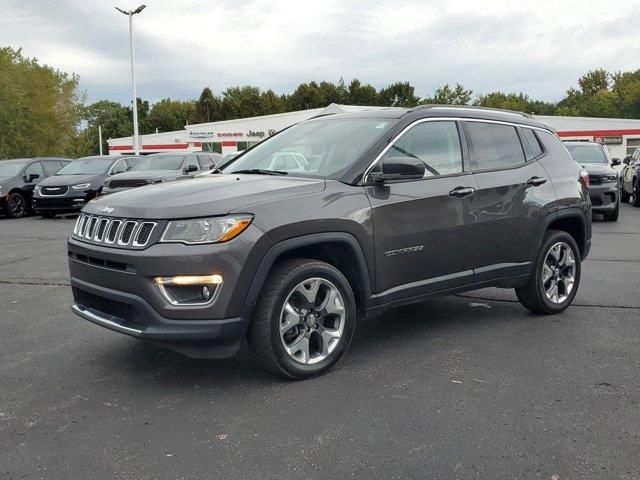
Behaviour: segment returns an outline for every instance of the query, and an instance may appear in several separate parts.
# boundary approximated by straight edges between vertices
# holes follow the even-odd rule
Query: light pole
[[[133,99],[133,141],[134,151],[136,155],[139,155],[138,121],[137,114],[137,98],[135,78],[134,59],[133,27],[132,19],[134,15],[142,12],[146,7],[146,5],[140,5],[137,9],[133,10],[125,11],[117,7],[114,8],[129,17],[129,30],[131,70],[132,91]]]

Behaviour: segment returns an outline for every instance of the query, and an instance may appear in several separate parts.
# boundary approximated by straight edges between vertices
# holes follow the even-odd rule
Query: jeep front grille
[[[96,216],[82,213],[78,218],[73,230],[72,237],[76,239],[91,243],[109,246],[130,247],[140,248],[144,247],[148,244],[157,225],[157,222]]]

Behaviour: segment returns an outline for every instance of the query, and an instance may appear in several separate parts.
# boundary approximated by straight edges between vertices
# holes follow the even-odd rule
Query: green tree
[[[353,105],[374,106],[378,105],[380,101],[379,95],[376,89],[368,83],[364,85],[357,79],[352,79],[346,92],[344,103]]]
[[[303,110],[324,107],[326,106],[324,96],[318,84],[314,81],[300,84],[292,94],[288,98],[287,107],[289,111]]]
[[[222,109],[224,119],[233,119],[250,117],[263,115],[263,112],[260,88],[247,85],[240,87],[233,87],[229,88],[223,92]]]
[[[193,118],[193,123],[205,123],[217,121],[223,119],[222,108],[222,100],[217,96],[215,96],[209,87],[205,87],[196,103],[196,111]]]
[[[384,106],[399,107],[415,107],[420,102],[420,98],[416,96],[414,87],[408,82],[397,82],[380,90],[379,95],[379,104]]]
[[[434,96],[423,99],[422,104],[437,104],[460,105],[468,105],[471,100],[473,92],[472,90],[466,90],[461,84],[457,83],[453,89],[447,84],[436,89]]]
[[[194,118],[196,111],[196,102],[191,100],[184,101],[180,100],[174,100],[167,98],[153,104],[149,113],[149,123],[152,131],[158,130],[163,132],[179,130],[183,129],[186,124]]]
[[[108,152],[107,139],[129,136],[133,134],[132,114],[130,109],[116,102],[106,100],[102,100],[89,105],[84,110],[84,116],[87,126],[83,131],[78,133],[77,137],[74,143],[75,154],[79,156],[88,155],[94,155],[99,153],[98,135],[98,126],[102,126],[103,150],[103,154]]]
[[[530,101],[528,96],[522,93],[518,94],[514,93],[492,92],[485,95],[479,95],[477,99],[474,103],[474,105],[478,106],[511,110],[525,112]]]
[[[0,48],[0,158],[46,155],[68,155],[71,143],[77,133],[77,127],[81,117],[83,96],[78,89],[78,76],[69,75],[46,65],[40,65],[36,59],[24,58],[20,49]]]

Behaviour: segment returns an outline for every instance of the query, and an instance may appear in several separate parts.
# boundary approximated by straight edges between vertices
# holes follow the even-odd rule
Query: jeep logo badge
[[[109,214],[113,212],[114,210],[114,208],[108,206],[104,206],[100,211],[103,213]]]

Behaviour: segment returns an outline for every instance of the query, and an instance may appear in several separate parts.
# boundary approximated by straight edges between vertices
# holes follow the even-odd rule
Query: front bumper
[[[615,210],[616,207],[619,201],[619,184],[616,182],[608,182],[610,183],[592,184],[589,189],[589,193],[592,205],[592,210],[595,212],[607,212]]]
[[[224,357],[232,355],[239,347],[245,336],[251,315],[252,306],[245,308],[244,301],[238,301],[237,293],[248,288],[245,281],[247,264],[247,258],[253,246],[264,235],[256,226],[250,226],[241,236],[227,243],[210,245],[154,244],[143,250],[113,248],[85,243],[72,238],[68,242],[70,275],[74,299],[73,312],[89,321],[114,331],[144,340],[158,343],[191,356]],[[218,274],[224,279],[211,303],[203,305],[176,305],[168,302],[153,282],[154,276],[201,275]],[[207,345],[207,355],[184,350],[195,344]]]
[[[78,192],[76,195],[71,193],[64,196],[39,196],[34,195],[32,199],[32,209],[37,213],[50,211],[51,212],[79,212],[89,201],[95,197],[95,193]]]

